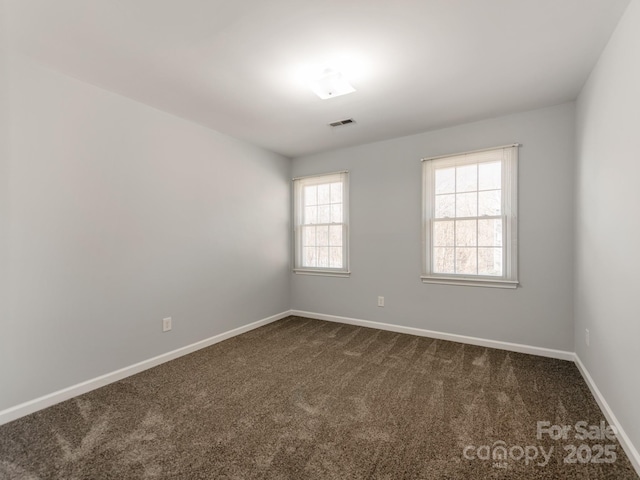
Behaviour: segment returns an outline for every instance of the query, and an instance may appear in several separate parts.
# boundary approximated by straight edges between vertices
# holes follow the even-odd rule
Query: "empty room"
[[[0,0],[0,480],[198,479],[243,480],[593,479],[640,480],[640,319],[633,301],[639,295],[640,246],[640,0],[325,0]]]

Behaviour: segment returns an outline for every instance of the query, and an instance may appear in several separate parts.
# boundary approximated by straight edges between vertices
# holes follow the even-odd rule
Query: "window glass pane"
[[[331,211],[331,215],[330,222],[335,223],[342,223],[343,221],[343,208],[342,204],[334,204],[330,206]]]
[[[423,163],[424,197],[424,218],[423,227],[428,250],[425,251],[423,279],[426,283],[439,282],[428,277],[433,274],[449,277],[471,278],[480,276],[478,283],[489,282],[496,277],[509,280],[518,280],[517,265],[514,260],[517,255],[517,245],[509,225],[515,221],[517,213],[517,181],[516,176],[518,156],[517,145],[430,159]],[[517,282],[513,283],[504,287],[513,287]],[[504,286],[494,282],[494,286]]]
[[[331,206],[329,205],[325,205],[317,207],[318,211],[318,222],[316,223],[330,223],[331,213]]]
[[[501,215],[501,190],[494,190],[492,191],[485,191],[479,193],[479,210],[478,215],[481,216],[486,215],[490,216]]]
[[[435,221],[433,224],[433,245],[437,247],[454,246],[454,221]]]
[[[317,251],[316,247],[303,247],[302,258],[302,267],[317,267]]]
[[[317,220],[317,207],[313,206],[309,206],[311,207],[305,207],[304,222],[302,223],[307,224],[313,224],[318,223]]]
[[[489,163],[483,163],[479,164],[479,190],[486,190],[501,189],[501,169],[502,167],[501,162],[493,162]]]
[[[333,183],[330,185],[331,195],[331,203],[342,203],[343,193],[343,184],[341,183]]]
[[[330,202],[330,184],[321,184],[323,185],[318,185],[317,190],[318,200],[318,204],[321,205],[329,204]]]
[[[323,226],[321,227],[317,227],[316,234],[317,242],[317,246],[321,247],[328,246],[329,244],[329,227],[327,226]]]
[[[316,227],[312,226],[306,226],[302,227],[303,231],[303,246],[316,246]]]
[[[477,190],[477,164],[473,164],[456,168],[456,192],[468,192]]]
[[[478,248],[478,275],[503,276],[502,267],[503,253],[501,248]]]
[[[433,248],[433,269],[434,273],[447,274],[451,274],[455,273],[454,258],[455,252],[455,248]]]
[[[478,224],[478,245],[482,247],[498,247],[502,246],[502,219],[479,219]]]
[[[456,194],[456,217],[473,217],[477,216],[477,192],[471,193]]]
[[[329,244],[332,246],[342,246],[342,237],[343,229],[341,225],[333,225],[329,227]]]
[[[455,240],[456,246],[477,246],[477,227],[476,220],[465,220],[463,221],[456,221],[456,233]]]
[[[343,202],[347,201],[348,176],[346,172],[294,179],[293,218],[295,232],[294,251],[294,270],[301,269],[325,269],[341,271],[346,269],[346,260],[348,256],[348,228],[345,222],[348,213]]]
[[[477,275],[477,248],[456,248],[456,273],[459,274],[473,275]]]
[[[435,198],[435,218],[451,218],[455,217],[455,195],[437,195]]]
[[[304,202],[305,206],[314,205],[318,204],[317,203],[317,186],[305,186],[304,189]]]
[[[447,168],[445,169],[437,169],[435,172],[435,190],[436,194],[455,193],[455,168]]]
[[[316,250],[318,251],[318,256],[317,265],[319,268],[326,267],[324,268],[329,267],[329,248],[327,247],[320,247]]]
[[[332,268],[343,268],[342,252],[342,248],[329,248],[329,266]]]

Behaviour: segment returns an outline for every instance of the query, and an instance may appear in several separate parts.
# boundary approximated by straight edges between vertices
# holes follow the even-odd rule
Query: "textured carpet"
[[[0,427],[0,479],[341,479],[638,479],[618,442],[605,439],[576,440],[575,424],[599,425],[604,418],[574,364],[568,362],[292,316]],[[536,438],[537,421],[574,426],[565,439],[554,440],[547,434]],[[611,451],[618,457],[614,463],[593,463],[611,457]],[[539,447],[551,453],[546,464]]]

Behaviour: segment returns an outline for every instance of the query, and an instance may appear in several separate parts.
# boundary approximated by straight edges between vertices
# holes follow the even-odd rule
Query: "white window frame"
[[[293,271],[297,274],[350,277],[349,260],[349,171],[340,171],[329,173],[293,178],[293,247]],[[325,225],[342,225],[342,250],[343,268],[320,267],[302,267],[302,260],[302,228],[304,224],[304,204],[303,191],[306,186],[318,185],[338,182],[342,182],[342,223],[331,222]]]
[[[518,144],[509,145],[423,159],[423,272],[421,278],[423,283],[490,287],[501,288],[517,288],[519,284],[518,275],[518,225],[517,191],[518,167]],[[502,162],[501,189],[502,216],[503,276],[468,275],[462,274],[441,274],[433,272],[432,261],[433,253],[432,236],[435,213],[435,169],[497,161],[494,159],[487,159],[493,152]],[[480,220],[486,217],[478,216]]]

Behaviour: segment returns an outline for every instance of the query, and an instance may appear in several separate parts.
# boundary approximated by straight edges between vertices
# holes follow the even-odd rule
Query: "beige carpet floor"
[[[599,426],[604,417],[575,366],[570,362],[297,317],[287,318],[73,399],[0,427],[0,479],[279,479],[599,479],[638,479],[619,444],[609,439],[576,439],[575,424]],[[566,439],[537,438],[537,421],[573,426]]]

